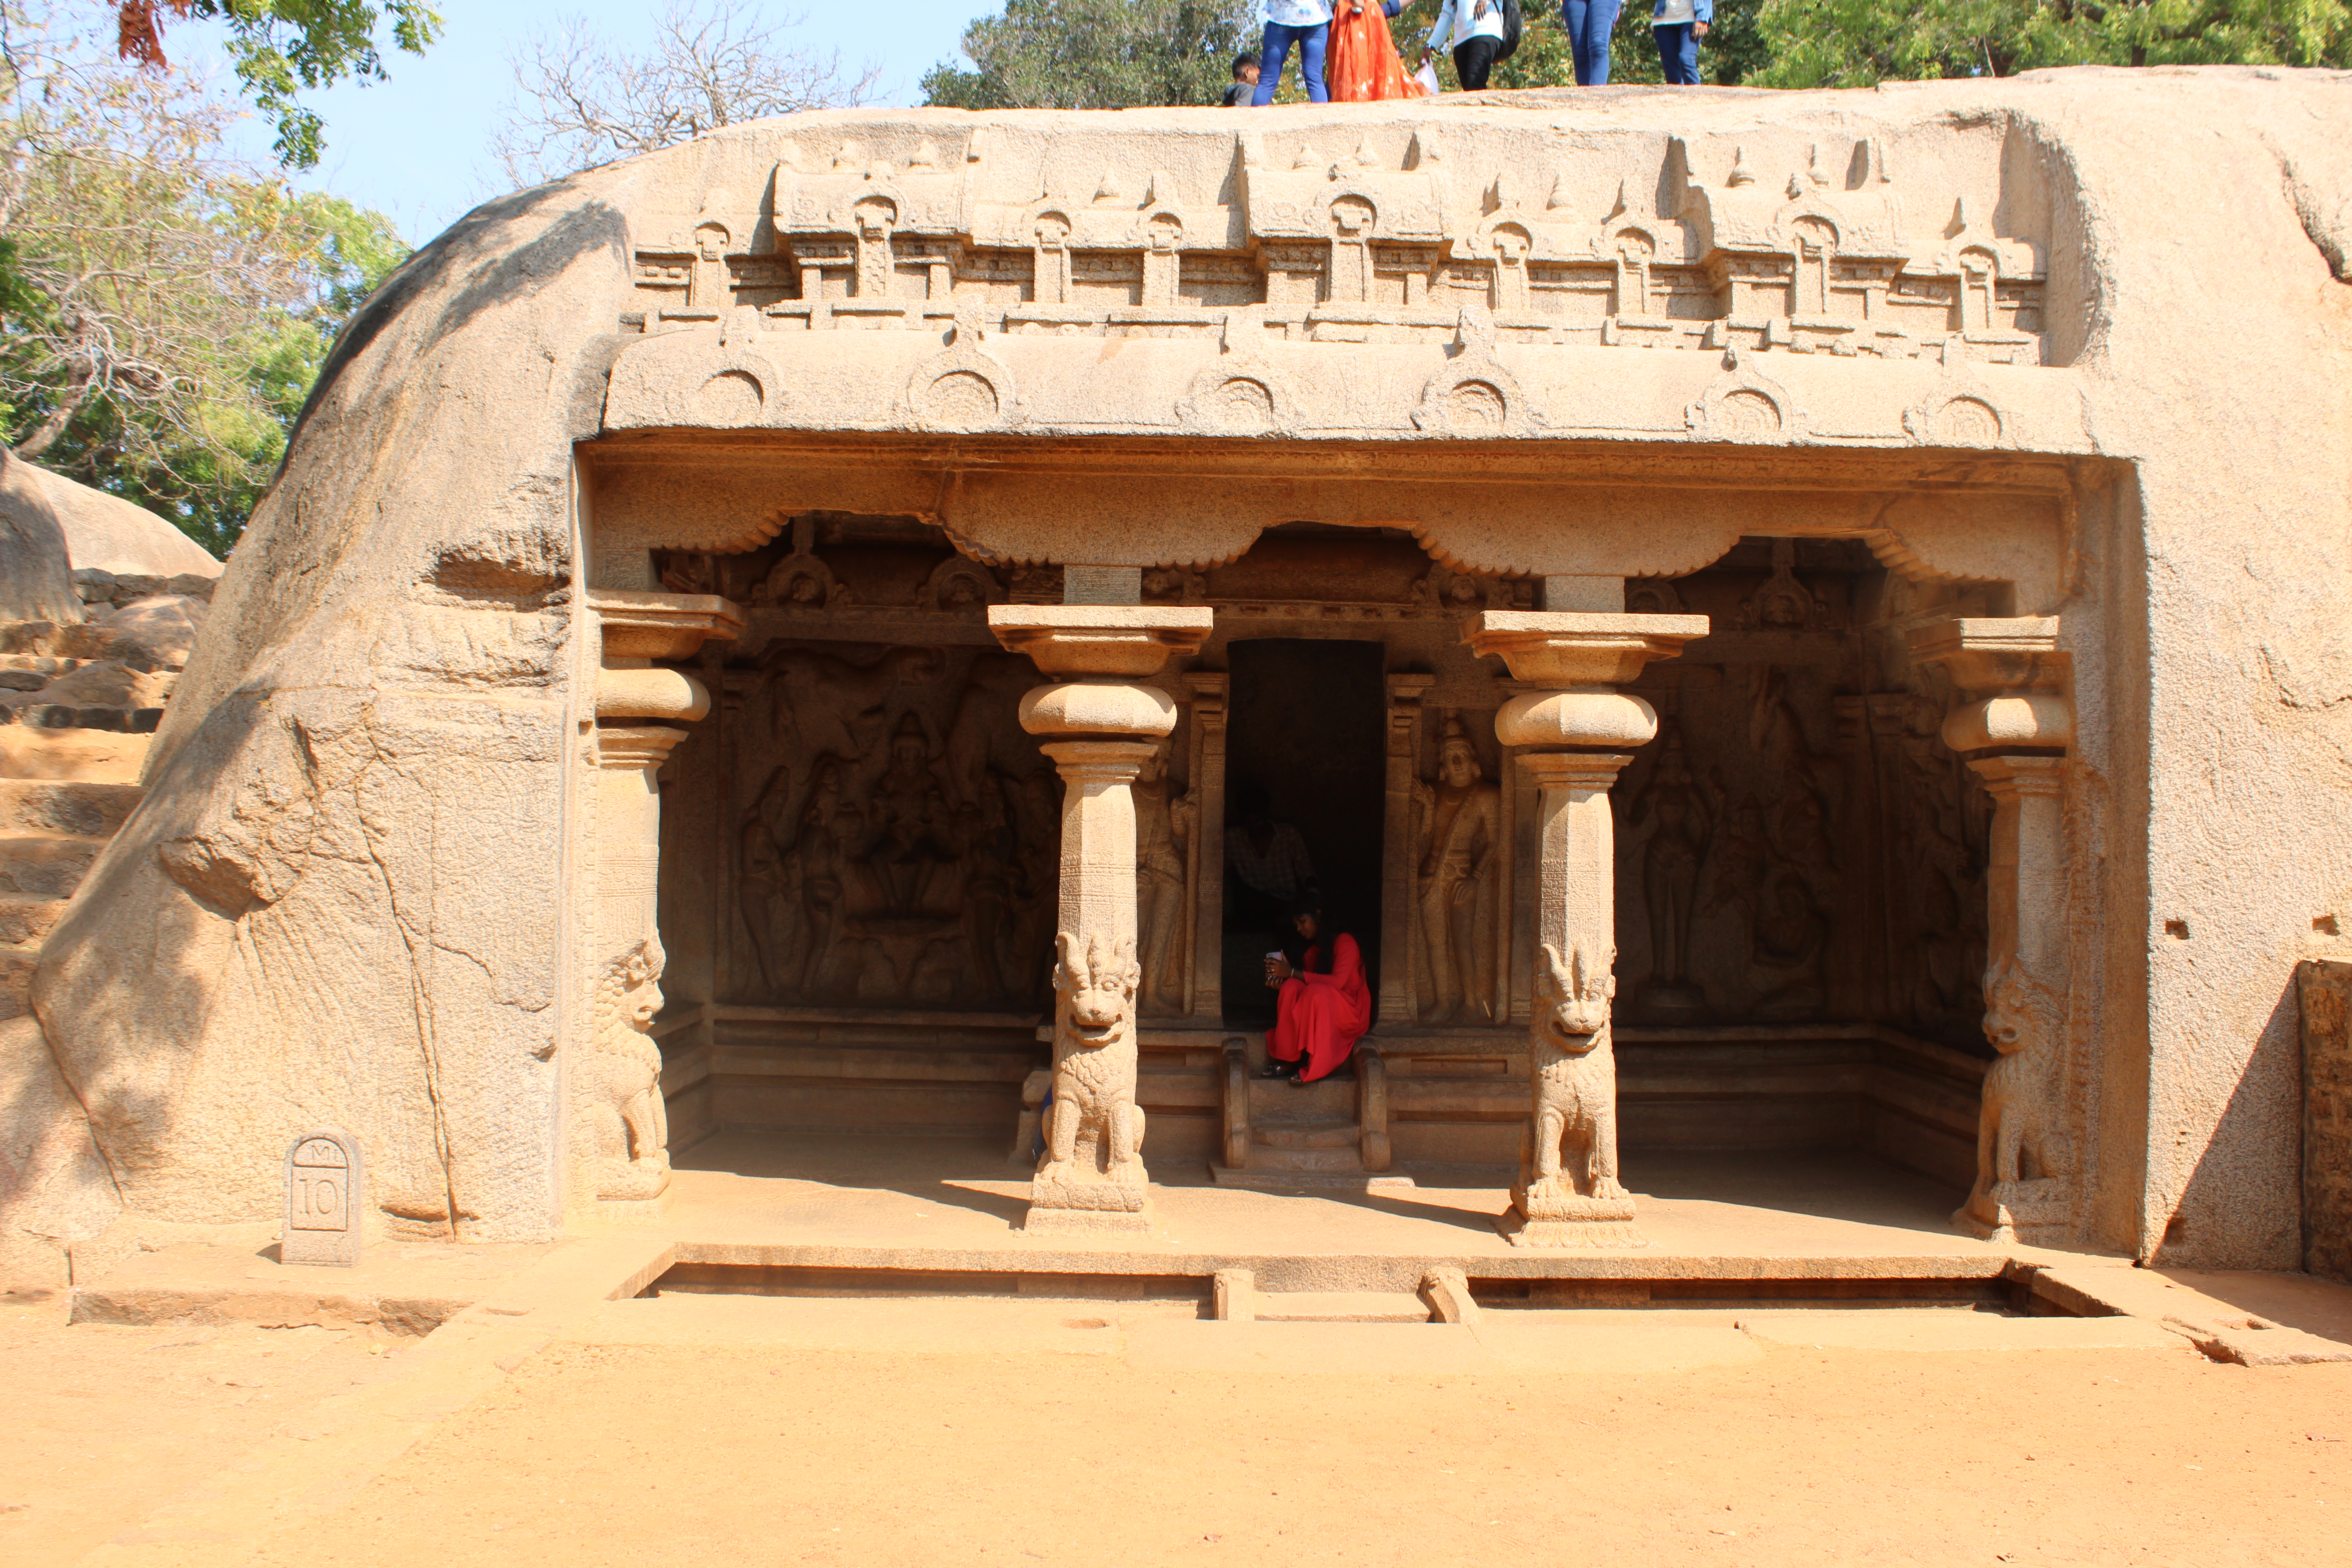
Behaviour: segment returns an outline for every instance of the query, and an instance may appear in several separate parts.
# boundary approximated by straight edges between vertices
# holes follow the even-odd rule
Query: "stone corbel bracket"
[[[599,721],[626,719],[691,722],[708,714],[710,699],[706,688],[683,671],[654,667],[652,660],[692,658],[708,639],[735,639],[745,626],[741,610],[723,596],[602,589],[590,591],[588,605],[596,615],[602,637],[603,666],[596,678],[595,710]]]
[[[1141,679],[1160,673],[1171,658],[1196,654],[1213,626],[1213,613],[1208,606],[1163,606],[992,605],[988,609],[988,623],[1006,651],[1029,656],[1042,674],[1072,681]],[[1173,703],[1160,693],[1172,723]]]
[[[1967,700],[1949,713],[1941,731],[1945,743],[1956,752],[2059,752],[2073,743],[2074,707],[2065,690],[2071,673],[2071,655],[2058,648],[2058,616],[1959,618],[1919,628],[1910,636],[1910,652],[1915,662],[1943,666]]]

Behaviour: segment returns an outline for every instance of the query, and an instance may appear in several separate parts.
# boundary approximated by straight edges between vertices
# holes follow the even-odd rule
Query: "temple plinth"
[[[1615,1069],[1611,1037],[1615,956],[1614,842],[1609,790],[1636,748],[1655,737],[1658,717],[1647,701],[1614,689],[1707,632],[1707,617],[1580,612],[1486,612],[1477,617],[1466,640],[1478,654],[1501,656],[1517,679],[1551,689],[1516,696],[1496,716],[1497,737],[1516,748],[1538,785],[1538,881],[1530,1050],[1530,1114],[1510,1207],[1497,1226],[1515,1245],[1543,1247],[1643,1246],[1633,1200],[1618,1177]]]
[[[1051,1103],[1044,1122],[1045,1146],[1023,1226],[1029,1233],[1148,1234],[1152,1223],[1149,1177],[1141,1154],[1145,1117],[1137,1103],[1137,833],[1131,784],[1175,724],[1176,705],[1165,692],[1132,681],[1158,672],[1171,656],[1198,649],[1212,629],[1213,613],[1205,607],[1151,608],[1119,605],[992,605],[988,624],[1006,649],[1028,655],[1055,682],[1032,690],[1020,702],[1020,722],[1053,761],[1064,784],[1053,984],[1055,994]]]

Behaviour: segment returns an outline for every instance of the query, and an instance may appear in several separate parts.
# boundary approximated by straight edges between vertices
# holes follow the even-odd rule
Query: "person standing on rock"
[[[1403,10],[1404,0],[1334,0],[1336,16],[1330,28],[1327,76],[1332,102],[1384,100],[1425,96],[1423,88],[1406,74],[1387,23]]]
[[[1570,37],[1576,85],[1582,86],[1603,86],[1609,83],[1611,66],[1611,37],[1622,8],[1622,0],[1562,0],[1562,19]]]
[[[1502,0],[1443,0],[1420,60],[1425,66],[1441,44],[1451,51],[1461,91],[1484,90],[1493,66],[1502,48],[1505,33],[1505,16]]]
[[[1272,103],[1292,46],[1299,48],[1302,78],[1310,102],[1328,102],[1324,68],[1332,9],[1329,0],[1265,0],[1265,15],[1257,87],[1252,102],[1258,107]]]
[[[1697,57],[1699,43],[1711,30],[1713,0],[1654,0],[1653,26],[1665,85],[1698,85]]]

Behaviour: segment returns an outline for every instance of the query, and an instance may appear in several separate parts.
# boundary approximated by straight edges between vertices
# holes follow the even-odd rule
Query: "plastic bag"
[[[1438,95],[1443,91],[1433,61],[1424,59],[1411,79],[1427,95],[1433,97]]]

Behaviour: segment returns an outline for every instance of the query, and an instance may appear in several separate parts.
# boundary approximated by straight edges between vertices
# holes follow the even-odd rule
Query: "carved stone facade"
[[[650,333],[700,325],[741,309],[768,331],[922,330],[952,318],[959,297],[982,300],[986,329],[1010,334],[1157,339],[1224,335],[1227,312],[1246,311],[1245,343],[1446,342],[1465,303],[1493,312],[1493,337],[1505,342],[1712,350],[1778,348],[1852,356],[2032,365],[2042,363],[2046,268],[2039,236],[2002,231],[1944,180],[1905,182],[1875,138],[1816,141],[1770,155],[1716,138],[1670,138],[1660,167],[1588,188],[1568,140],[1532,174],[1474,162],[1465,139],[1426,126],[1413,131],[1233,130],[1188,138],[1181,163],[1136,180],[1075,157],[1056,161],[1041,196],[1002,177],[985,129],[917,136],[848,129],[793,134],[765,185],[765,199],[719,188],[638,243],[635,322]],[[1195,415],[1209,424],[1282,419],[1282,390],[1238,369]],[[1454,395],[1500,421],[1510,399],[1489,381]],[[1940,412],[1944,433],[1995,439],[1997,416],[1982,429]]]
[[[2352,828],[2336,763],[2352,742],[2342,628],[2346,403],[2342,93],[2316,74],[2208,69],[2133,82],[2065,71],[1866,93],[1294,106],[1255,115],[853,110],[744,125],[484,208],[376,300],[340,350],[224,578],[148,761],[146,798],[90,867],[28,978],[7,1146],[41,1151],[42,1190],[0,1179],[0,1257],[58,1258],[118,1217],[215,1226],[277,1215],[288,1140],[327,1123],[366,1148],[371,1228],[501,1242],[656,1218],[707,1133],[986,1132],[1065,1101],[1024,1224],[1141,1235],[1156,1173],[1234,1146],[1222,1075],[1250,1066],[1256,936],[1225,875],[1239,785],[1281,788],[1363,946],[1381,1013],[1343,1154],[1497,1166],[1528,1148],[1506,1224],[1536,1246],[1609,1240],[1657,1146],[1864,1150],[1948,1185],[1964,1230],[2206,1268],[2292,1267],[2299,1258],[2292,970],[2341,953]]]

